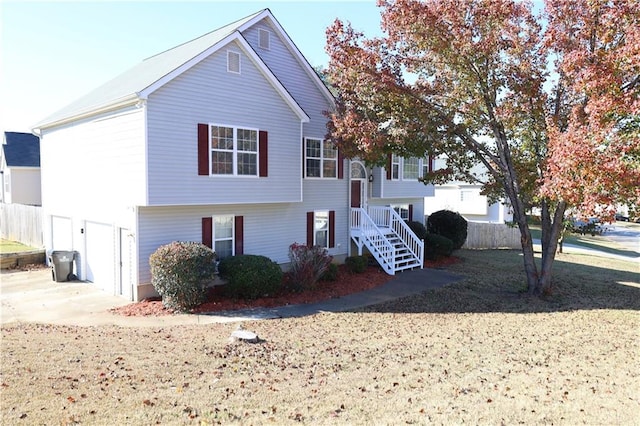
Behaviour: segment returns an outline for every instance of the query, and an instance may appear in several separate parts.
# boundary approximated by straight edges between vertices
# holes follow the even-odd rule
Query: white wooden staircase
[[[365,246],[380,265],[388,274],[392,275],[401,270],[416,268],[422,268],[423,262],[424,242],[417,237],[401,217],[390,207],[371,206],[367,209],[359,208],[351,208],[350,223],[351,238],[358,248],[358,254],[362,256],[362,250]]]

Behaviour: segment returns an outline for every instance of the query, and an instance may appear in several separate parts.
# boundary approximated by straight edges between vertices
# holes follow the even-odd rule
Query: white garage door
[[[53,216],[51,217],[52,231],[52,250],[73,250],[73,244],[72,223],[71,219],[66,217]]]
[[[85,229],[86,253],[85,257],[86,265],[86,279],[92,282],[98,287],[111,294],[115,294],[115,266],[114,255],[115,249],[113,227],[109,225],[93,222],[86,222]]]

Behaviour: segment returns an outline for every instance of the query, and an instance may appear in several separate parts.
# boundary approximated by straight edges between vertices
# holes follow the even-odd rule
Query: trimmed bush
[[[268,257],[256,255],[240,255],[224,258],[219,264],[218,269],[220,277],[228,281],[224,288],[227,296],[238,299],[246,299],[250,300],[265,296],[272,295],[278,292],[282,285],[283,272],[279,265],[268,258]]]
[[[330,263],[327,268],[327,269],[323,274],[321,278],[321,281],[336,281],[338,277],[338,265],[334,263]]]
[[[448,257],[452,255],[453,249],[453,242],[449,239],[443,236],[436,234],[432,234],[428,233],[425,237],[424,242],[424,255],[425,259],[436,260],[441,257]]]
[[[362,273],[366,271],[368,264],[368,258],[365,256],[350,256],[345,259],[345,264],[350,272],[355,273]]]
[[[190,242],[174,242],[160,247],[149,257],[152,279],[152,284],[161,296],[164,307],[179,311],[186,311],[198,305],[204,301],[206,296],[206,280],[211,278],[215,271],[215,253],[208,247],[200,243]]]
[[[419,239],[424,240],[425,237],[427,233],[427,231],[423,223],[415,221],[410,221],[412,222],[408,222],[408,226]]]
[[[319,246],[310,246],[294,243],[289,247],[290,270],[291,282],[294,290],[301,291],[314,288],[332,262],[333,257],[328,254],[327,249]]]
[[[459,213],[447,210],[441,210],[429,215],[427,222],[427,232],[431,234],[437,234],[447,238],[453,242],[453,250],[461,249],[467,237],[467,221]]]

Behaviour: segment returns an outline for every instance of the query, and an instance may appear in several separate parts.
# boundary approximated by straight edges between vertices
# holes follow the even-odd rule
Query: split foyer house
[[[324,246],[338,261],[367,248],[388,273],[422,265],[422,247],[404,221],[424,216],[424,197],[433,195],[433,188],[418,181],[429,160],[390,157],[386,168],[368,168],[361,161],[345,159],[325,137],[327,119],[324,112],[333,109],[334,98],[270,11],[266,9],[149,58],[38,124],[34,131],[41,136],[44,224],[44,237],[47,250],[76,250],[76,272],[80,279],[90,281],[107,291],[136,301],[154,295],[148,258],[159,246],[174,241],[200,241],[212,247],[220,257],[242,254],[260,254],[286,266],[289,246],[294,242]]]
[[[1,194],[0,202],[11,204],[41,205],[41,197],[40,144],[39,138],[33,134],[18,132],[4,132],[0,153],[0,176]]]

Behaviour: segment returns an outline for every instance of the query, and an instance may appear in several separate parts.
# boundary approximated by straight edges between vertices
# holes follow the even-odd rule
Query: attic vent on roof
[[[227,51],[227,68],[228,72],[236,73],[240,74],[240,53],[231,51]]]
[[[258,29],[259,41],[259,47],[263,49],[268,50],[270,49],[270,31],[262,29]]]

